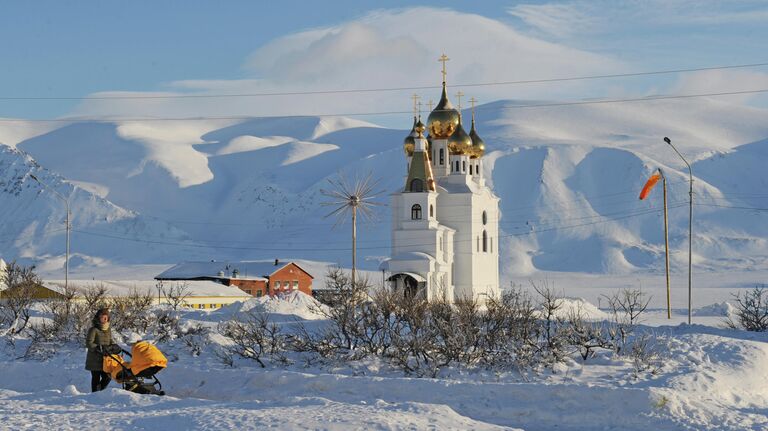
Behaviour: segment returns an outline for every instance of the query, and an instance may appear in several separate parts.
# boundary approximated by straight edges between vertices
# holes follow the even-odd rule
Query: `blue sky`
[[[765,43],[768,39],[768,2],[744,1],[723,2],[685,1],[458,2],[350,1],[317,2],[288,0],[279,2],[147,1],[58,1],[0,2],[0,97],[78,97],[96,93],[108,95],[117,91],[197,94],[425,85],[439,83],[437,55],[445,50],[453,60],[449,65],[449,83],[497,81],[766,62]],[[237,101],[147,103],[0,100],[0,118],[49,118],[68,115],[213,115],[217,113],[249,115],[360,112],[408,108],[408,93],[339,98],[322,97]],[[501,98],[550,100],[768,88],[768,67],[743,70],[662,76],[562,85],[539,85],[478,91],[482,103]],[[733,98],[736,103],[765,104],[765,96]]]

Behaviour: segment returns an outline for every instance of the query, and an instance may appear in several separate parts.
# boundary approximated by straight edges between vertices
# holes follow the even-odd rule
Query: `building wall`
[[[273,296],[279,293],[286,293],[291,291],[298,290],[308,295],[312,296],[312,277],[307,274],[292,262],[269,276],[269,295]]]
[[[268,288],[266,280],[233,279],[225,279],[223,284],[230,286],[236,286],[244,292],[255,297],[259,297],[269,295]]]

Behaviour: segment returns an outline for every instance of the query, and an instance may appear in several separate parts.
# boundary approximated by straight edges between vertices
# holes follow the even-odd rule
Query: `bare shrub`
[[[351,355],[358,347],[367,329],[364,322],[367,317],[364,311],[364,304],[369,301],[368,291],[370,287],[367,279],[357,280],[353,285],[349,276],[339,267],[329,269],[326,275],[326,289],[329,293],[330,303],[329,307],[312,307],[315,313],[326,318],[329,322],[317,339],[318,335],[313,335],[314,340],[310,344],[320,345],[325,344],[327,348],[323,351],[338,350]]]
[[[725,322],[726,326],[735,329],[743,329],[749,331],[763,332],[768,330],[768,293],[765,286],[756,286],[755,288],[745,292],[734,295],[735,303],[735,316],[736,320],[735,323],[730,315]]]
[[[609,296],[603,295],[607,300],[612,314],[613,322],[609,329],[609,334],[615,351],[619,354],[626,345],[628,337],[633,333],[639,321],[641,314],[646,310],[651,298],[639,289],[623,289]]]
[[[158,281],[157,287],[164,297],[166,301],[175,312],[181,307],[187,305],[187,299],[190,295],[189,283],[185,282],[181,282],[165,284],[163,281]]]
[[[591,322],[586,320],[581,309],[581,308],[568,312],[567,320],[569,327],[569,343],[577,349],[583,360],[586,360],[594,356],[596,349],[603,348],[613,349],[613,345],[610,338],[608,329],[603,322]]]
[[[4,334],[12,336],[23,332],[29,323],[31,308],[35,301],[35,292],[41,284],[41,280],[34,271],[34,266],[27,267],[19,265],[14,261],[8,264],[0,274],[0,282],[7,288],[0,293],[0,329],[5,327]]]
[[[646,333],[633,339],[627,355],[632,359],[633,369],[633,373],[636,377],[645,372],[649,372],[655,375],[661,368],[669,347],[653,334]]]
[[[112,328],[116,331],[122,333],[131,331],[136,332],[145,333],[153,321],[150,312],[153,302],[153,298],[150,291],[142,292],[135,288],[132,288],[127,295],[110,298],[107,302],[111,312],[110,320]]]
[[[208,345],[209,343],[208,337],[210,332],[209,328],[200,324],[198,324],[188,327],[181,331],[180,339],[181,339],[191,355],[194,357],[198,357],[202,352],[204,347]]]
[[[537,320],[535,308],[529,295],[520,288],[513,285],[511,290],[504,292],[500,298],[492,298],[486,304],[486,311],[482,315],[483,320],[484,336],[483,340],[485,353],[481,360],[488,366],[514,366],[520,371],[530,368],[534,362],[535,353],[538,349],[538,342],[540,326]]]
[[[229,339],[232,344],[226,348],[230,357],[234,355],[256,361],[262,368],[266,367],[265,359],[271,362],[287,363],[287,359],[285,355],[287,338],[278,325],[269,321],[267,313],[249,312],[239,318],[220,323],[218,327],[218,332]]]
[[[552,364],[563,361],[570,353],[568,349],[569,343],[569,328],[561,310],[563,306],[563,297],[557,293],[554,287],[545,282],[541,284],[532,283],[533,287],[539,298],[538,307],[542,324],[541,334],[543,338],[541,344],[540,352],[543,358],[548,364]]]

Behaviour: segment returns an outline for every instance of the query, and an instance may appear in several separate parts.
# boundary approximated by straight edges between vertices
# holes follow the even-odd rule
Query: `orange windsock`
[[[656,184],[661,178],[661,175],[658,171],[652,175],[645,184],[639,196],[639,200],[643,200],[648,196],[650,192]]]

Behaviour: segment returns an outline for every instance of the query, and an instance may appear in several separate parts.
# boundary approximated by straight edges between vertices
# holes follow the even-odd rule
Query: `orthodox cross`
[[[461,99],[464,95],[464,93],[460,91],[459,90],[456,94],[456,95],[458,102],[458,109],[461,110]]]
[[[418,114],[419,118],[421,117],[422,103],[421,101],[418,101],[417,105],[418,107]]]
[[[413,108],[414,116],[418,115],[417,114],[417,103],[421,97],[416,94],[414,94],[410,97],[413,101]]]
[[[432,109],[434,103],[432,99],[431,98],[428,102],[429,111],[430,111],[431,113]]]
[[[443,53],[439,59],[438,61],[442,63],[442,71],[443,81],[445,84],[446,80],[446,74],[447,76],[446,67],[446,62],[450,60],[447,56]]]
[[[472,113],[472,119],[474,122],[475,108],[475,104],[477,101],[473,96],[469,101],[471,105]]]

